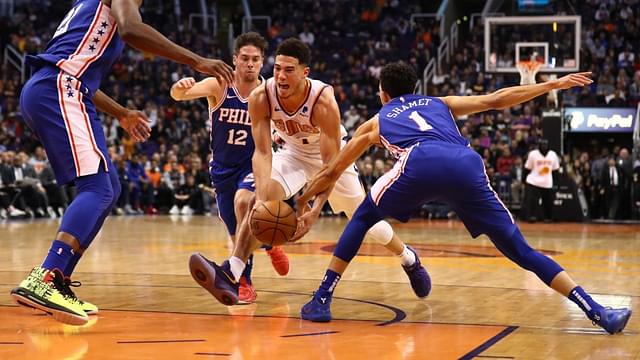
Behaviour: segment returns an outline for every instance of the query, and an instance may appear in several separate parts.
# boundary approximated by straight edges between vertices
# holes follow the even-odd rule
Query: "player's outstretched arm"
[[[370,147],[375,144],[380,144],[378,119],[377,115],[358,127],[353,137],[341,151],[318,173],[308,185],[306,190],[298,200],[298,204],[305,204],[315,196],[325,192],[329,192],[342,173],[350,166]]]
[[[295,241],[303,237],[310,229],[317,219],[321,209],[327,199],[340,175],[360,157],[370,146],[379,142],[378,117],[374,117],[358,128],[354,136],[340,152],[314,176],[313,180],[307,185],[307,189],[297,201],[298,217],[298,229],[290,241]],[[313,209],[309,209],[308,202],[315,197]]]
[[[146,141],[151,133],[150,122],[145,113],[136,110],[126,109],[99,89],[93,97],[94,104],[98,110],[108,114],[116,118],[123,129],[135,140],[139,142]]]
[[[270,115],[270,110],[264,85],[262,85],[252,91],[248,101],[248,109],[250,118],[252,123],[251,130],[255,145],[255,149],[252,159],[253,174],[256,187],[256,202],[267,200],[268,185],[271,176],[272,166],[271,138]]]
[[[204,97],[208,99],[210,108],[211,107],[215,106],[221,98],[223,86],[220,83],[216,78],[210,77],[197,82],[193,77],[186,77],[175,82],[171,87],[170,94],[173,99],[177,101],[183,101],[196,99]]]
[[[585,86],[594,82],[590,77],[592,72],[581,72],[567,75],[558,79],[536,84],[516,86],[501,89],[490,94],[475,96],[449,96],[441,98],[448,106],[451,110],[454,116],[460,116],[495,109],[504,109],[533,99],[552,90],[562,90],[577,86]]]
[[[143,22],[139,10],[142,0],[112,0],[111,7],[112,13],[117,23],[119,33],[122,39],[128,44],[136,49],[158,55],[167,58],[176,62],[188,65],[197,71],[210,75],[230,83],[233,81],[233,72],[232,68],[221,60],[209,59],[204,58],[172,42],[156,30]]]

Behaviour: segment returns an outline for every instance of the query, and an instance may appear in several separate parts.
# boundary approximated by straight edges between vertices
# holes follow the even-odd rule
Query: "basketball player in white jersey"
[[[290,198],[300,191],[310,179],[336,156],[341,146],[342,138],[346,133],[340,123],[340,115],[332,87],[320,81],[307,78],[309,71],[310,49],[297,38],[288,38],[277,47],[274,69],[274,76],[252,92],[249,99],[249,115],[252,120],[252,132],[255,144],[255,150],[252,161],[256,188],[254,209],[262,202],[272,200],[282,200]],[[232,305],[238,302],[238,283],[248,257],[261,244],[249,235],[249,215],[239,226],[235,248],[231,258],[224,262],[220,266],[197,255],[202,260],[191,263],[191,271],[203,275],[195,279],[223,304]],[[429,294],[431,286],[428,274],[420,262],[415,251],[402,243],[387,222],[381,221],[372,227],[368,235],[398,256],[417,296],[424,297]],[[323,204],[327,199],[335,212],[343,212],[350,218],[366,195],[353,166],[342,174],[332,193],[316,200],[313,207],[301,225],[300,234],[304,234],[317,219]],[[272,154],[271,143],[271,124],[284,143],[282,150]]]

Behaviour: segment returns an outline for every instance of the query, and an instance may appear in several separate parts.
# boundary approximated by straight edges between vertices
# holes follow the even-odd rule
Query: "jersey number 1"
[[[423,118],[417,111],[413,111],[409,116],[409,118],[413,120],[419,127],[420,132],[421,131],[427,131],[433,129],[433,127],[427,123],[426,119]]]
[[[229,136],[228,137],[227,143],[229,144],[236,145],[246,145],[246,139],[248,135],[247,131],[245,130],[240,130],[230,129],[228,132]]]

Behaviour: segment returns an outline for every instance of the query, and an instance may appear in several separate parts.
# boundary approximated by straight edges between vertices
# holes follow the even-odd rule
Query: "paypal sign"
[[[567,132],[601,132],[630,133],[634,132],[634,126],[636,119],[636,108],[587,108],[569,107],[564,109],[565,128]]]

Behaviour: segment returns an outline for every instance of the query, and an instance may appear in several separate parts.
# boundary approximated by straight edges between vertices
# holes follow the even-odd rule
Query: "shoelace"
[[[65,289],[65,293],[72,299],[80,303],[81,304],[83,304],[83,301],[77,298],[77,297],[71,288],[72,287],[79,287],[83,284],[79,281],[72,281],[68,278],[64,280]]]

